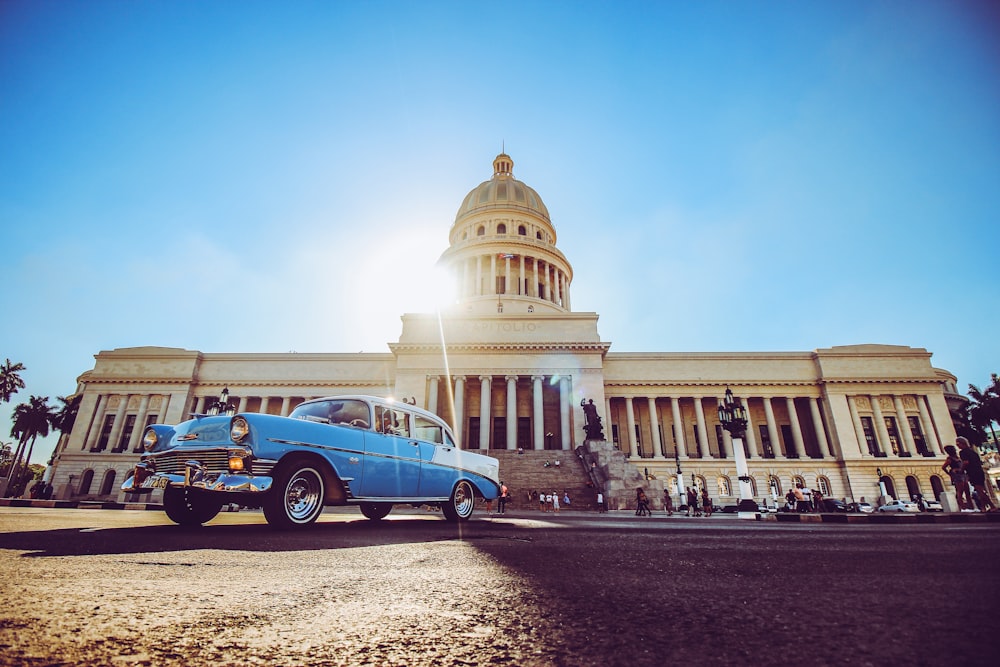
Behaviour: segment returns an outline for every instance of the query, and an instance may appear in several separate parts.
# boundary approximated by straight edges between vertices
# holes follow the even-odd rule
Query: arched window
[[[913,499],[916,495],[922,495],[917,477],[908,474],[905,479],[909,499]]]
[[[94,473],[92,469],[86,469],[83,474],[78,489],[78,494],[83,495],[89,494],[93,479]]]
[[[538,240],[542,240],[542,235],[540,231],[537,231],[536,234],[536,239]]]
[[[500,235],[504,235],[507,233],[507,229],[505,224],[504,223],[500,223],[497,227],[497,234]]]
[[[829,497],[831,494],[830,488],[831,488],[829,480],[824,476],[819,476],[817,479],[817,484],[819,492],[825,497]]]
[[[718,495],[721,497],[726,497],[731,496],[732,492],[731,482],[729,478],[725,476],[720,476],[717,481],[718,487]]]
[[[116,471],[113,468],[105,473],[100,490],[100,495],[108,495],[112,493],[114,483],[116,476]]]
[[[484,236],[485,234],[485,227],[481,225],[477,228],[476,233],[477,236]]]
[[[792,477],[792,482],[793,486],[802,485],[803,489],[805,486],[805,479],[801,476],[797,475]]]
[[[931,475],[930,479],[930,483],[935,499],[940,500],[940,497],[944,490],[942,479],[937,475]]]
[[[773,498],[777,498],[783,495],[782,488],[780,480],[777,476],[770,475],[768,480],[769,486],[770,491]]]
[[[704,477],[699,474],[695,479],[695,486],[699,493],[703,488],[707,488],[706,481]]]
[[[886,494],[892,498],[896,498],[896,494],[892,478],[887,475],[883,475],[879,481],[884,483],[886,490]]]
[[[527,232],[526,231],[526,227],[523,225],[519,225],[518,230],[518,234],[522,236],[525,236]]]
[[[758,495],[756,481],[754,477],[750,476],[749,482],[750,486],[750,492],[752,497],[756,497]]]

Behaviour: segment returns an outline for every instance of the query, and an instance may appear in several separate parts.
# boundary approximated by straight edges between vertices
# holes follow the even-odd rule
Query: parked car
[[[470,518],[477,498],[492,500],[499,496],[499,462],[494,458],[459,449],[449,425],[434,414],[411,405],[377,397],[354,395],[310,400],[298,405],[288,417],[253,413],[202,415],[174,426],[158,424],[148,427],[142,440],[145,453],[121,488],[128,493],[148,493],[157,488],[163,489],[163,506],[168,518],[181,525],[199,525],[212,519],[226,503],[262,508],[268,523],[277,528],[303,527],[316,521],[324,506],[358,505],[363,515],[372,520],[383,519],[396,503],[439,506],[451,522]]]
[[[925,511],[934,512],[943,512],[943,507],[941,503],[937,500],[933,499],[927,499],[922,499]]]
[[[878,507],[877,512],[920,512],[919,507],[915,502],[899,499],[889,500],[885,505]]]
[[[856,502],[852,503],[848,506],[850,512],[863,513],[874,513],[874,507],[870,503],[864,502]]]
[[[847,503],[843,502],[842,500],[831,498],[824,498],[822,501],[822,507],[819,511],[828,512],[848,512],[849,510]]]

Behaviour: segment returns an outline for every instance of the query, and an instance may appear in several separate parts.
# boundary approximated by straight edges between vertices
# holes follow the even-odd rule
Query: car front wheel
[[[265,517],[269,524],[276,528],[283,529],[302,527],[313,523],[321,513],[325,496],[325,481],[321,472],[307,462],[287,466],[275,475],[273,487],[268,493],[262,505]]]
[[[471,515],[474,509],[475,495],[472,485],[468,481],[462,480],[455,487],[448,502],[442,504],[442,510],[446,519],[453,522],[458,521],[466,521]]]
[[[380,520],[389,514],[392,508],[391,503],[360,503],[360,509],[363,515],[370,520],[376,521]]]
[[[222,500],[190,488],[168,487],[164,489],[163,500],[164,511],[171,520],[180,525],[187,526],[200,525],[209,521],[220,512],[222,505]]]

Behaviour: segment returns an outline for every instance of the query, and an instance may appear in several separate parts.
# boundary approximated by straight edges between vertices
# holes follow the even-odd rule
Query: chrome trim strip
[[[223,473],[215,475],[211,474],[198,479],[196,475],[191,476],[190,487],[218,492],[238,492],[261,493],[268,491],[272,487],[273,481],[272,477],[240,475]],[[122,485],[121,490],[129,493],[143,493],[153,490],[156,486],[157,480],[165,479],[168,486],[185,487],[185,474],[155,473],[146,478],[137,489],[134,485],[134,477],[129,478]]]

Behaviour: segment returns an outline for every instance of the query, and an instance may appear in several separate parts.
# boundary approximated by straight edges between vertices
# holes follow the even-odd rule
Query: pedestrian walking
[[[703,510],[706,517],[710,517],[712,513],[712,502],[710,498],[708,493],[707,488],[703,488],[701,492],[701,498]]]
[[[986,479],[980,456],[965,437],[960,436],[955,440],[959,450],[959,456],[963,463],[963,468],[968,478],[968,482],[973,488],[978,498],[981,512],[991,512],[997,510],[986,488]]]
[[[672,497],[670,493],[669,489],[664,489],[664,508],[668,516],[672,516],[673,512],[673,506]]]
[[[948,445],[943,448],[947,454],[947,459],[941,467],[948,474],[956,492],[956,497],[960,510],[973,509],[973,505],[969,485],[968,476],[964,468],[964,463],[958,453],[954,445]]]
[[[498,513],[504,514],[509,497],[509,491],[507,487],[502,480],[500,483],[500,494],[498,500]]]

